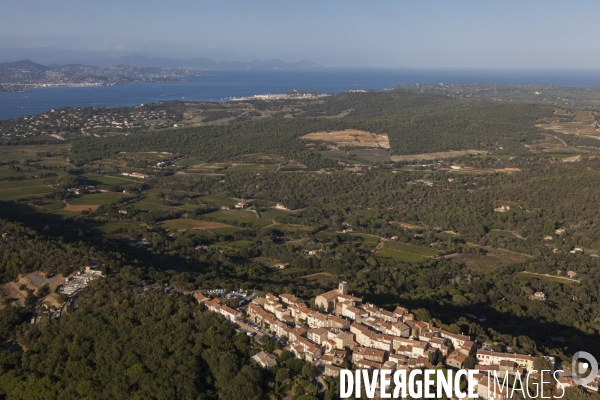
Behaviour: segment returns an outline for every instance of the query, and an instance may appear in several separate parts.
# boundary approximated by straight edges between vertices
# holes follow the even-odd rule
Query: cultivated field
[[[412,254],[425,257],[433,257],[438,254],[438,251],[429,247],[417,246],[409,244],[392,241],[386,241],[383,248],[387,249],[392,250],[400,252]]]
[[[479,155],[487,153],[481,150],[460,150],[458,151],[437,152],[431,153],[427,153],[404,155],[393,155],[389,158],[394,162],[401,161],[431,160],[456,157],[470,154],[475,155]]]
[[[252,212],[248,211],[226,210],[220,210],[215,212],[203,215],[205,216],[202,217],[211,220],[223,221],[227,223],[236,223],[241,225],[262,226],[266,226],[272,224],[271,220],[257,218],[256,214]]]
[[[567,134],[596,137],[600,137],[600,127],[594,118],[596,113],[592,111],[576,111],[569,115],[574,116],[574,120],[569,122],[557,120],[537,125],[539,127]]]
[[[390,149],[388,136],[385,134],[376,134],[364,131],[349,129],[340,131],[320,132],[315,132],[302,136],[301,138],[306,140],[321,141],[334,143],[338,146],[359,147],[366,147]]]
[[[410,253],[407,253],[399,251],[383,248],[377,252],[377,256],[391,259],[395,261],[399,261],[411,263],[423,262],[426,258],[422,256]]]
[[[210,221],[187,219],[175,219],[171,220],[168,220],[161,223],[166,229],[173,230],[207,230],[211,229],[231,227],[232,226],[223,223]]]
[[[454,254],[445,256],[446,259],[452,260],[458,264],[462,264],[472,270],[482,272],[490,272],[499,267],[515,263],[519,263],[527,261],[531,256],[524,254],[513,252],[503,249],[495,249],[487,246],[482,248],[488,252],[482,255],[474,254],[468,254],[464,253],[460,254]],[[478,247],[480,246],[472,245]]]
[[[56,200],[49,199],[51,200],[46,200],[40,203],[34,205],[36,205],[36,206],[46,210],[53,211],[62,209],[65,205],[61,202]]]
[[[88,205],[109,204],[117,202],[125,197],[127,197],[120,193],[101,193],[97,194],[88,194],[73,198],[68,200],[69,205]]]
[[[100,205],[96,204],[76,205],[71,204],[67,204],[64,210],[67,211],[79,212],[87,210],[94,211],[98,209]]]

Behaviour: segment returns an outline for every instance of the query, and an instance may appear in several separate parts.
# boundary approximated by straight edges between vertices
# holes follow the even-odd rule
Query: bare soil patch
[[[557,281],[561,283],[565,283],[570,284],[576,283],[580,284],[582,282],[579,280],[566,277],[556,276],[547,274],[543,274],[525,271],[521,271],[520,274],[522,274],[534,276],[543,279],[545,279]]]
[[[498,169],[493,170],[496,172],[505,172],[509,173],[516,172],[520,172],[521,170],[520,168],[514,167],[506,167],[508,168]]]
[[[581,155],[576,155],[578,156],[566,157],[562,158],[562,162],[578,162],[582,160],[582,159]]]
[[[0,285],[0,294],[3,298],[13,300],[15,305],[19,307],[24,307],[25,303],[24,303],[26,295],[26,292],[22,292],[17,288],[21,285],[18,283],[11,282]]]
[[[397,225],[405,229],[412,230],[421,229],[424,227],[416,225],[403,222],[390,221],[389,223],[395,225]]]
[[[54,291],[58,286],[64,282],[65,278],[60,275],[56,275],[48,279],[47,280],[43,273],[39,272],[33,272],[23,276],[21,276],[17,282],[10,282],[0,285],[0,293],[2,297],[14,300],[17,306],[24,307],[24,301],[27,294],[26,291],[19,290],[20,285],[25,285],[29,289],[35,291],[45,284],[49,285],[51,291]]]
[[[98,209],[100,205],[77,205],[67,204],[65,209],[63,210],[68,211],[72,211],[79,212],[87,210],[94,211]]]
[[[427,153],[404,155],[393,155],[389,158],[394,162],[399,161],[431,160],[446,158],[450,158],[469,154],[478,155],[482,154],[486,154],[486,151],[478,150],[461,150],[457,151],[437,152],[431,153]]]
[[[301,137],[302,139],[329,142],[334,143],[339,146],[358,147],[366,147],[390,149],[388,136],[385,134],[377,134],[359,130],[347,129],[342,131],[318,132],[310,133]]]
[[[260,263],[268,267],[270,267],[272,266],[280,263],[280,261],[278,260],[265,257],[254,257],[256,258],[252,258],[251,261]]]

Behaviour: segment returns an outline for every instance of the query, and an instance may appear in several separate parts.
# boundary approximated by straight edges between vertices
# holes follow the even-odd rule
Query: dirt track
[[[460,150],[458,151],[437,152],[433,153],[412,154],[406,155],[393,155],[389,158],[393,161],[405,161],[428,160],[432,160],[446,158],[450,158],[470,154],[485,154],[485,151],[477,150]]]
[[[218,222],[200,220],[186,219],[176,219],[174,220],[168,220],[161,223],[164,225],[177,225],[179,229],[177,230],[185,230],[194,229],[203,230],[221,228],[230,227],[233,225],[230,225]]]
[[[94,211],[98,209],[100,205],[77,205],[67,204],[65,209],[63,210],[70,211],[75,211],[77,212],[81,211],[88,210]]]
[[[316,273],[300,277],[303,279],[312,280],[313,280],[324,277],[325,278],[336,278],[336,276],[330,273],[324,272],[318,272],[320,273]]]

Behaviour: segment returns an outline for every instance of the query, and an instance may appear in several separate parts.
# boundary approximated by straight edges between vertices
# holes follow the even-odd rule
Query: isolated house
[[[263,351],[261,351],[252,357],[253,360],[257,362],[257,364],[261,366],[263,368],[270,368],[277,365],[277,357],[269,353],[267,353]]]

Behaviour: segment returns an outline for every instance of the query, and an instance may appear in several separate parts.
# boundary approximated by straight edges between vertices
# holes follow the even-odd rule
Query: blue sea
[[[295,90],[310,90],[326,93],[334,93],[355,89],[383,90],[392,86],[421,83],[443,83],[448,84],[489,83],[529,85],[533,84],[577,87],[600,86],[600,71],[545,71],[523,70],[436,70],[432,69],[392,70],[340,70],[298,71],[223,71],[207,73],[205,76],[189,77],[189,82],[175,83],[154,83],[99,87],[57,87],[36,89],[22,93],[0,93],[0,119],[5,119],[34,114],[57,108],[69,106],[108,107],[120,107],[160,101],[176,100],[195,101],[226,101],[231,97],[245,97],[258,94],[279,93]]]

